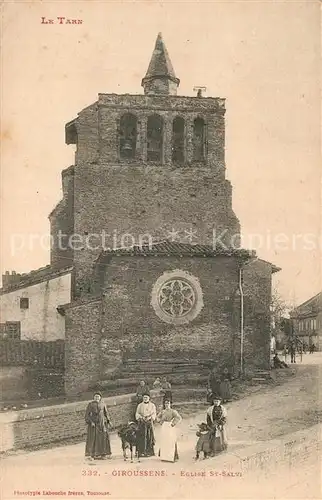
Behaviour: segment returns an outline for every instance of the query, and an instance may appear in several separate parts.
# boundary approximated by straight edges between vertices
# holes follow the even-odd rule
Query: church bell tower
[[[180,80],[176,75],[163,39],[159,32],[146,74],[141,83],[145,94],[128,94],[100,93],[96,102],[83,109],[76,118],[66,125],[66,144],[76,144],[75,165],[64,177],[66,203],[60,202],[57,217],[52,213],[52,226],[55,232],[61,226],[73,228],[73,232],[84,236],[99,235],[103,231],[111,237],[103,242],[107,247],[120,246],[125,242],[124,234],[128,234],[127,243],[138,244],[142,235],[151,237],[152,241],[168,239],[194,244],[212,244],[214,235],[224,233],[221,239],[229,247],[233,238],[235,243],[240,231],[239,222],[232,209],[232,186],[225,176],[225,99],[217,97],[189,96],[177,95]],[[93,265],[103,247],[98,244],[89,248],[86,244],[73,252],[77,287],[84,289],[83,281],[92,273]],[[54,251],[51,258],[57,263],[64,260],[63,253]]]

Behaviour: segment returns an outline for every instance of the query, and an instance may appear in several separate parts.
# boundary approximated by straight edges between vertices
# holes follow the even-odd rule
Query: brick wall
[[[181,258],[173,256],[166,258],[142,257],[135,258],[127,257],[114,257],[106,269],[105,284],[108,289],[104,298],[104,337],[114,340],[114,346],[120,341],[123,348],[133,352],[138,356],[187,358],[192,360],[196,356],[212,358],[218,362],[231,364],[232,339],[234,332],[232,322],[231,299],[237,286],[237,261],[233,258]],[[165,271],[171,271],[178,269],[185,271],[198,278],[202,289],[204,306],[199,315],[190,323],[180,326],[168,324],[159,319],[151,304],[151,294],[154,283]],[[208,280],[212,275],[212,282]]]
[[[1,436],[0,446],[0,452],[44,445],[52,443],[56,443],[70,439],[77,440],[85,439],[86,429],[84,418],[86,407],[88,403],[86,400],[81,402],[71,403],[48,407],[30,409],[18,412],[12,412],[4,414],[0,414]],[[129,420],[133,418],[133,412],[136,407],[136,397],[133,393],[128,395],[103,398],[107,405],[114,427],[124,424]],[[153,402],[158,406],[161,404],[161,397],[154,391],[151,393]]]
[[[96,248],[89,249],[87,245],[75,252],[76,279],[80,293],[86,291],[86,279],[92,270],[93,263],[101,251],[99,234],[104,230],[108,235],[105,241],[105,247],[113,248],[131,244],[139,244],[142,236],[151,235],[154,239],[166,239],[174,227],[179,233],[180,238],[186,237],[185,231],[195,230],[194,242],[213,244],[213,228],[218,236],[223,233],[222,241],[229,246],[229,241],[235,234],[239,234],[239,223],[231,208],[231,186],[229,181],[220,179],[216,170],[206,167],[175,169],[162,166],[126,165],[122,166],[102,165],[85,165],[77,169],[75,177],[75,191],[77,195],[75,202],[75,232],[80,235],[97,234],[97,239],[91,241]],[[133,237],[132,241],[121,240],[124,233],[130,233]]]
[[[131,233],[137,241],[140,235],[148,233],[157,238],[166,238],[174,226],[184,236],[184,230],[196,230],[195,242],[213,243],[213,227],[217,235],[227,231],[222,239],[227,244],[240,230],[239,222],[232,209],[232,191],[230,182],[225,179],[225,100],[217,98],[196,98],[190,97],[100,94],[98,101],[81,111],[75,122],[77,130],[77,146],[75,175],[74,232],[79,235],[100,234],[103,230],[116,237],[117,246],[121,245],[120,238],[123,233]],[[159,113],[164,119],[164,141],[163,164],[148,164],[146,160],[146,130],[147,118],[153,113]],[[138,117],[136,159],[124,162],[119,156],[119,124],[122,114],[129,111]],[[90,272],[94,261],[99,254],[100,248],[89,250],[86,244],[74,254],[77,293],[81,295],[88,293]],[[181,166],[172,165],[172,122],[177,115],[185,119],[185,163]],[[207,151],[205,162],[199,164],[193,163],[193,120],[200,116],[206,121]],[[53,233],[65,225],[66,209],[59,206],[51,221]],[[116,240],[111,237],[107,242],[107,246],[113,246]],[[54,249],[52,262],[59,260]]]
[[[93,314],[84,306],[67,313],[72,348],[66,386],[71,390],[77,386],[83,387],[90,382],[83,375],[89,362],[92,380],[108,377],[117,372],[122,360],[122,351],[161,353],[189,353],[190,359],[197,353],[215,357],[218,364],[234,364],[238,356],[238,306],[236,310],[237,266],[235,260],[180,259],[113,259],[106,269],[107,277],[95,272],[95,263],[103,246],[111,248],[141,243],[141,238],[166,239],[173,228],[178,232],[181,240],[191,228],[195,233],[192,243],[214,243],[214,237],[225,233],[221,241],[230,247],[231,239],[240,233],[239,222],[232,209],[232,186],[225,176],[225,99],[164,96],[99,94],[98,101],[81,111],[75,121],[77,132],[77,146],[74,182],[74,232],[85,237],[92,235],[91,248],[86,244],[74,253],[74,277],[75,297],[89,298],[103,286],[107,289],[102,305],[95,306]],[[205,307],[193,322],[185,327],[175,328],[159,320],[149,303],[152,284],[166,270],[182,266],[200,279],[206,298]],[[247,337],[245,345],[247,359],[261,366],[266,363],[266,310],[259,310],[257,299],[245,300],[246,307],[250,304],[247,324],[245,330]],[[147,164],[147,147],[146,128],[148,116],[154,113],[162,115],[164,128],[162,164]],[[119,155],[119,132],[120,118],[127,111],[137,116],[137,133],[136,156],[132,161],[122,161]],[[177,115],[185,119],[185,161],[183,166],[172,165],[172,122]],[[197,164],[193,162],[193,124],[196,117],[202,117],[206,124],[206,161]],[[81,344],[96,346],[99,353],[92,364],[85,354]],[[262,285],[258,285],[248,292],[257,294]],[[131,236],[128,240],[121,239],[126,232]],[[81,357],[80,364],[75,361],[75,353]],[[262,276],[257,272],[256,279],[260,281]],[[101,240],[105,231],[105,242]]]
[[[270,365],[270,313],[272,280],[271,264],[261,260],[256,260],[245,266],[243,273],[244,307],[244,323],[245,333],[244,356],[246,370],[255,367],[265,369],[269,369]]]
[[[16,398],[25,398],[28,388],[28,377],[26,372],[26,368],[22,366],[1,366],[0,371],[0,400],[5,401],[12,400]]]
[[[54,209],[49,216],[50,223],[51,245],[50,262],[52,267],[55,268],[67,267],[68,265],[72,265],[73,259],[73,251],[68,244],[68,240],[74,231],[74,166],[72,166],[62,171],[62,182],[63,198]],[[65,236],[59,240],[59,232]]]
[[[77,137],[77,147],[75,157],[76,165],[82,164],[87,162],[89,163],[97,161],[99,156],[99,144],[98,111],[98,103],[93,103],[80,112],[76,121]]]
[[[65,324],[66,331],[65,350],[65,388],[66,394],[79,393],[86,389],[94,382],[100,379],[101,363],[101,300],[93,300],[85,303],[73,303],[70,307],[66,309]]]
[[[137,257],[115,256],[105,264],[100,263],[96,277],[104,291],[102,301],[81,302],[66,311],[66,393],[83,389],[95,382],[115,377],[123,371],[123,359],[138,359],[164,360],[189,361],[194,364],[197,360],[214,362],[218,369],[227,366],[237,371],[240,363],[240,298],[238,294],[238,263],[235,257],[197,258],[181,257]],[[244,273],[245,315],[244,358],[246,370],[269,369],[270,322],[269,311],[271,279],[271,266],[262,260],[246,266]],[[203,293],[203,306],[198,316],[187,324],[179,326],[163,322],[156,314],[151,304],[153,284],[164,273],[178,269],[190,273],[198,279]],[[191,368],[198,371],[202,365]]]
[[[94,133],[95,126],[98,127],[99,145],[99,151],[100,160],[103,164],[107,162],[114,163],[119,161],[117,140],[118,136],[117,130],[118,118],[125,112],[130,111],[139,118],[139,129],[144,128],[147,117],[153,113],[157,113],[164,117],[165,129],[172,129],[172,121],[175,116],[183,116],[186,121],[186,141],[188,153],[187,164],[192,162],[192,126],[194,118],[201,116],[206,120],[208,129],[208,148],[207,162],[214,167],[224,175],[225,166],[224,161],[225,127],[224,121],[225,107],[225,99],[215,98],[200,98],[177,96],[166,96],[99,94],[98,102],[81,112],[78,121],[83,125],[86,121],[86,127],[81,132],[84,140],[88,129],[90,133]],[[165,163],[171,163],[171,139],[171,134],[165,137],[164,146],[165,151],[164,158]],[[145,162],[146,155],[145,138],[138,143],[137,160]],[[78,160],[83,163],[88,161],[88,148],[84,141],[84,149],[78,146]],[[88,145],[91,150],[96,143],[96,135],[92,140]],[[97,110],[95,115],[95,105]]]
[[[233,364],[232,353],[232,344],[235,331],[232,321],[232,298],[236,289],[238,276],[237,263],[234,258],[191,258],[115,257],[105,266],[99,266],[101,286],[106,290],[101,303],[99,299],[88,302],[76,302],[66,310],[66,363],[65,386],[67,394],[83,390],[97,381],[107,379],[119,371],[122,366],[122,352],[126,351],[138,359],[145,357],[168,357],[176,359],[212,359],[220,366]],[[175,326],[165,323],[159,319],[151,305],[151,294],[154,283],[164,272],[179,269],[191,273],[198,278],[203,292],[204,307],[192,323],[181,326]],[[213,276],[213,281],[209,283],[209,275]]]

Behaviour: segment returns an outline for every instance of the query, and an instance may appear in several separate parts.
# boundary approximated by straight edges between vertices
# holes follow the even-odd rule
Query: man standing
[[[291,363],[296,363],[296,348],[294,343],[291,343],[290,347]]]
[[[139,427],[138,432],[138,444],[139,452],[140,456],[154,456],[154,447],[155,443],[154,430],[154,422],[156,418],[156,408],[155,404],[150,401],[150,395],[146,393],[143,396],[143,402],[138,405],[136,411],[136,418]]]

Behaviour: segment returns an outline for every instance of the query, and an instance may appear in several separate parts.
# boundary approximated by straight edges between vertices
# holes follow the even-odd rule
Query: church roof
[[[255,257],[254,251],[242,249],[231,249],[227,250],[221,249],[216,250],[210,245],[203,245],[199,244],[193,245],[188,243],[172,242],[168,240],[162,240],[164,241],[155,242],[150,245],[136,245],[131,248],[121,248],[105,250],[101,254],[98,261],[108,256],[161,256],[178,255],[188,257],[205,257],[228,256],[233,256],[248,260]]]
[[[148,69],[144,79],[142,80],[160,77],[167,77],[179,83],[179,81],[176,76],[173,67],[167,50],[162,37],[162,33],[159,33],[156,40],[155,46]]]
[[[119,256],[142,257],[167,257],[171,256],[188,257],[234,257],[245,263],[250,262],[264,262],[271,266],[271,272],[275,273],[281,270],[280,268],[269,262],[263,260],[256,257],[256,251],[241,248],[237,249],[214,249],[213,246],[204,244],[193,244],[177,242],[173,242],[169,240],[162,240],[149,245],[135,245],[129,248],[123,248],[107,249],[100,254],[96,261],[96,265],[105,265],[107,257]]]

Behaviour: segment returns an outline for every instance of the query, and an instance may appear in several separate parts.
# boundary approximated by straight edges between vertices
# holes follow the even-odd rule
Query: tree
[[[287,317],[288,313],[289,307],[287,303],[282,297],[276,285],[272,291],[270,311],[271,313],[271,334],[275,337],[276,345],[277,349],[281,348],[284,344],[289,342],[289,339],[292,334],[292,329],[291,320]]]
[[[275,329],[280,326],[281,321],[284,316],[286,315],[289,308],[286,302],[282,297],[280,293],[277,288],[278,287],[274,287],[272,291],[270,311],[271,311],[271,324],[273,329]]]

